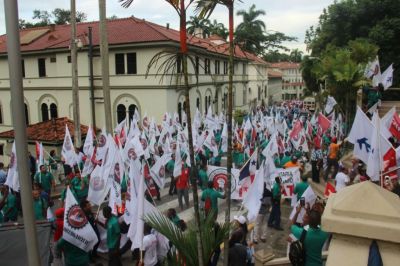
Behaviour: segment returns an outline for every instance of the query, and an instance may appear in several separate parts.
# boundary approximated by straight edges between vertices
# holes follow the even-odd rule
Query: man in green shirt
[[[40,191],[38,190],[34,190],[32,191],[33,199],[33,205],[35,217],[36,220],[45,220],[47,217],[47,206],[46,202],[40,195]]]
[[[120,236],[121,238],[120,229],[120,225],[119,225],[117,217],[112,214],[112,212],[111,207],[107,206],[103,208],[103,215],[106,219],[107,239],[107,243],[109,258],[109,265],[122,265],[121,261],[120,252],[119,247],[120,249]]]
[[[199,171],[198,176],[200,183],[201,188],[204,192],[205,189],[207,189],[208,180],[207,169],[207,164],[205,163],[203,163]]]
[[[268,222],[268,227],[272,227],[276,229],[277,230],[281,231],[284,229],[280,226],[281,218],[281,211],[280,207],[281,201],[281,181],[280,177],[275,177],[275,182],[273,186],[272,193],[272,208]]]
[[[66,266],[88,266],[89,264],[89,254],[83,250],[70,243],[66,241],[62,238],[60,238],[56,245],[56,251],[59,252],[63,251],[64,255],[64,261]]]
[[[318,211],[312,210],[307,214],[309,222],[309,227],[306,234],[304,241],[305,252],[306,254],[305,266],[323,266],[322,255],[322,249],[324,244],[328,237],[328,233],[320,229],[321,215]],[[291,233],[298,239],[300,239],[302,233],[305,229],[294,224],[291,227]],[[301,208],[297,208],[295,217],[297,218],[298,213],[300,212]]]
[[[209,181],[208,184],[208,188],[203,191],[202,193],[201,200],[205,202],[205,212],[212,212],[216,220],[218,213],[218,198],[224,199],[225,197],[225,195],[217,191],[213,188],[213,181]],[[206,206],[208,201],[210,202],[211,206],[210,205],[210,210],[207,210],[207,206]]]
[[[43,189],[49,195],[49,199],[51,196],[51,189],[52,187],[54,191],[55,189],[55,183],[53,175],[49,172],[47,170],[45,166],[41,164],[40,168],[40,172],[35,174],[34,181],[36,183],[40,184]]]
[[[300,178],[302,179],[301,182],[300,182],[295,185],[294,192],[297,196],[297,200],[299,200],[302,196],[304,192],[308,187],[309,185],[307,181],[307,177],[303,176]]]
[[[18,210],[16,204],[16,196],[12,193],[10,193],[7,186],[2,186],[1,190],[2,198],[1,202],[0,203],[0,209],[3,216],[4,222],[13,221],[13,222],[17,221],[18,214]]]

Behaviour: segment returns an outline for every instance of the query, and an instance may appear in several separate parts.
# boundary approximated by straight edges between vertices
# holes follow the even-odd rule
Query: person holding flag
[[[55,182],[54,177],[51,173],[47,171],[47,169],[45,165],[40,165],[40,172],[36,173],[34,179],[34,183],[40,184],[43,189],[49,196],[50,199],[51,197],[51,189],[55,190]]]
[[[108,266],[122,266],[121,258],[120,253],[120,240],[121,236],[120,231],[120,226],[118,222],[118,218],[112,214],[112,208],[106,205],[103,209],[103,215],[107,221],[103,224],[97,220],[97,223],[104,227],[107,231],[107,245],[108,249],[109,261]]]
[[[281,180],[279,176],[275,177],[275,182],[272,189],[272,208],[268,222],[268,226],[280,231],[284,231],[280,224],[281,220],[281,211],[280,207],[281,203],[281,188],[282,190],[281,184]]]

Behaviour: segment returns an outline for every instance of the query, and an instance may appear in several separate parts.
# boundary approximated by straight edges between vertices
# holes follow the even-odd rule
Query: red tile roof
[[[278,71],[268,69],[268,77],[275,78],[282,78],[282,73]]]
[[[26,128],[28,141],[36,141],[54,144],[62,144],[64,140],[65,132],[65,125],[67,125],[70,132],[72,138],[73,138],[74,126],[74,122],[65,117],[55,119],[30,125]],[[14,139],[14,130],[11,130],[0,133],[0,139]],[[88,127],[84,125],[81,125],[81,134],[83,138],[86,135],[88,130]]]
[[[169,41],[178,42],[180,41],[179,31],[172,29],[141,19],[133,17],[119,19],[107,20],[108,41],[110,46],[114,45],[134,43],[143,43]],[[40,27],[20,30],[20,34],[21,40],[25,38],[31,41],[21,45],[21,51],[24,52],[38,51],[61,48],[68,49],[70,42],[71,30],[69,25],[54,25],[50,26]],[[194,46],[203,48],[211,52],[221,53],[225,55],[229,55],[229,45],[225,43],[221,45],[217,45],[210,39],[202,39],[188,34],[188,44]],[[93,45],[99,46],[99,21],[92,22],[77,23],[77,36],[81,41],[83,45],[88,45],[88,27],[92,27],[93,31]],[[236,45],[235,52],[235,56],[243,59],[256,60],[263,60],[253,55],[253,57],[244,52]],[[0,53],[6,53],[6,34],[0,37]],[[33,34],[36,38],[30,38]]]
[[[300,67],[300,63],[286,62],[280,62],[278,63],[272,63],[271,66],[272,68],[287,69],[295,69]]]

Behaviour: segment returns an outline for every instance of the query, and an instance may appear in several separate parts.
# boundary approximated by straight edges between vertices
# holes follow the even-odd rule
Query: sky
[[[268,31],[277,31],[282,32],[289,36],[293,36],[298,38],[297,42],[284,43],[290,49],[298,49],[306,53],[306,47],[304,43],[304,38],[305,32],[311,25],[317,25],[319,16],[324,8],[328,7],[334,0],[244,0],[241,2],[236,0],[235,9],[235,13],[239,10],[248,10],[253,3],[257,8],[265,11],[267,15],[259,17],[265,22]],[[133,16],[145,19],[152,22],[163,25],[170,23],[171,27],[178,29],[179,21],[174,10],[166,1],[160,0],[134,0],[132,5],[126,9],[120,6],[119,0],[106,0],[107,6],[107,17],[115,15],[119,18]],[[32,21],[33,10],[35,9],[51,11],[57,8],[69,9],[70,4],[70,0],[19,0],[19,18],[28,21]],[[88,17],[88,21],[98,20],[98,0],[76,0],[77,10],[86,13]],[[225,7],[219,7],[214,12],[210,18],[228,25],[228,13]],[[0,0],[0,34],[5,34],[5,27],[4,0]],[[235,16],[235,26],[242,22],[240,17]],[[194,13],[192,8],[188,14],[188,18]]]

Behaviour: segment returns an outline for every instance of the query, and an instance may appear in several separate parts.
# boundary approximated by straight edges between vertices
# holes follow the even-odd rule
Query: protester
[[[305,266],[314,266],[323,265],[322,256],[322,249],[324,244],[328,237],[328,233],[320,229],[321,217],[321,213],[315,210],[310,210],[306,215],[306,219],[309,226],[308,229],[303,228],[294,224],[291,227],[291,233],[298,239],[300,239],[304,229],[307,231],[305,237],[304,241],[305,257]],[[299,205],[296,210],[296,214],[292,222],[295,221],[303,206]]]
[[[175,180],[175,184],[178,196],[179,208],[180,206],[181,211],[184,210],[182,197],[185,201],[186,208],[189,208],[189,168],[184,165],[184,163],[182,163],[182,170],[181,175],[178,176]]]
[[[320,182],[320,169],[322,168],[323,156],[321,148],[321,138],[316,135],[315,135],[313,139],[313,147],[311,153],[311,158],[312,174],[312,178],[313,182],[318,183]]]
[[[281,181],[279,177],[275,177],[275,182],[273,186],[272,193],[272,208],[269,219],[268,220],[268,227],[272,227],[277,230],[282,231],[283,229],[280,224],[281,220],[281,191]]]
[[[45,220],[47,217],[47,206],[46,202],[40,195],[40,191],[38,190],[34,190],[32,191],[33,199],[33,207],[36,221],[37,220]]]
[[[171,160],[167,162],[166,168],[168,171],[170,175],[171,180],[170,185],[169,191],[169,195],[177,194],[177,192],[175,186],[175,180],[173,175],[175,163],[175,154],[172,154],[171,159]]]
[[[170,209],[169,208],[167,212],[167,216],[177,227],[179,224],[180,219],[179,216],[177,214],[175,209],[171,208]]]
[[[107,241],[108,255],[109,259],[108,264],[110,266],[121,266],[122,264],[120,254],[120,236],[121,238],[120,230],[120,226],[117,217],[112,214],[112,208],[106,205],[103,209],[103,215],[106,220],[105,224],[104,224],[97,220],[97,223],[107,229]]]
[[[55,211],[55,216],[56,218],[53,224],[54,232],[53,241],[53,249],[52,247],[53,255],[53,265],[56,266],[62,266],[62,257],[61,253],[57,249],[57,244],[58,242],[61,238],[63,233],[64,219],[64,208],[60,208]]]
[[[301,175],[301,182],[295,184],[294,193],[297,197],[298,201],[302,196],[305,191],[306,191],[309,186],[307,179],[308,178],[304,175]],[[301,172],[302,174],[302,171]]]
[[[267,222],[267,216],[269,212],[271,205],[272,192],[268,189],[265,182],[264,183],[264,188],[263,195],[261,199],[261,204],[259,212],[257,217],[256,220],[254,231],[254,238],[253,243],[257,244],[259,239],[263,242],[267,241],[266,240],[266,236],[267,230],[266,232]]]
[[[144,251],[143,260],[143,265],[146,266],[154,266],[158,264],[157,247],[157,240],[156,236],[152,233],[152,229],[146,222],[144,225],[144,230],[143,247]]]
[[[57,150],[51,150],[49,154],[49,158],[48,158],[50,169],[51,174],[54,176],[55,180],[55,181],[58,185],[61,181],[60,178],[60,175],[61,177],[58,165],[61,161],[61,158],[57,156],[56,151]]]
[[[201,189],[204,191],[207,187],[208,182],[207,167],[207,163],[205,162],[203,162],[200,167],[198,175]]]
[[[285,169],[295,167],[300,167],[300,164],[298,162],[298,157],[294,155],[292,156],[290,161],[284,164],[284,167]]]
[[[40,167],[39,166],[40,172],[35,175],[34,180],[35,183],[40,184],[44,191],[51,197],[51,191],[52,189],[55,190],[55,183],[53,175],[49,172],[47,170],[45,165],[42,165]]]
[[[247,261],[251,259],[247,247],[243,245],[244,233],[242,230],[238,230],[234,231],[229,241],[229,245],[228,264],[230,266],[242,266],[247,265]]]
[[[80,206],[84,213],[88,221],[94,230],[97,236],[98,240],[98,241],[93,248],[93,249],[90,253],[90,261],[92,261],[93,262],[97,256],[97,249],[100,243],[100,234],[98,229],[96,225],[96,219],[92,211],[92,207],[89,201],[85,200],[83,200],[82,202],[81,200]]]
[[[80,248],[66,241],[62,238],[57,242],[56,249],[56,253],[58,253],[62,252],[64,255],[64,262],[65,266],[88,266],[89,264],[89,254]]]
[[[336,176],[335,179],[335,186],[336,192],[339,192],[344,188],[350,184],[350,179],[348,175],[345,172],[346,168],[342,165],[339,166],[339,171]]]
[[[325,181],[329,180],[328,179],[329,174],[331,170],[331,167],[334,167],[334,171],[333,172],[332,177],[335,177],[338,171],[339,164],[338,162],[339,150],[342,143],[341,142],[337,143],[337,138],[333,136],[331,144],[329,146],[327,161],[327,166],[325,174]]]
[[[224,199],[225,195],[215,190],[213,181],[209,181],[208,184],[208,188],[202,192],[201,200],[204,201],[204,208],[206,215],[207,215],[211,213],[213,214],[215,219],[217,218],[218,212],[218,198]]]
[[[17,207],[16,196],[11,192],[10,192],[8,187],[4,185],[2,185],[0,189],[1,194],[0,207],[0,223],[5,222],[16,222],[18,217],[18,211]]]

